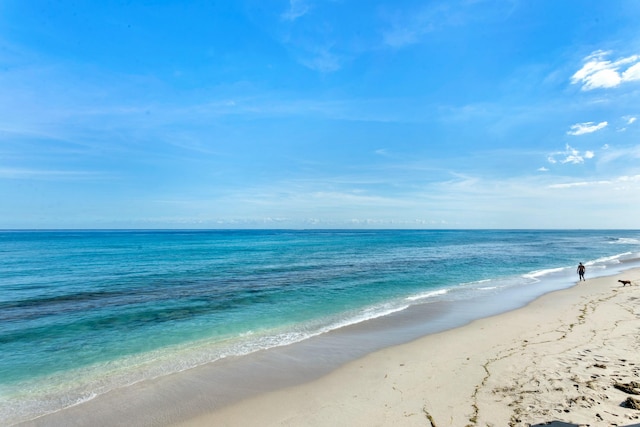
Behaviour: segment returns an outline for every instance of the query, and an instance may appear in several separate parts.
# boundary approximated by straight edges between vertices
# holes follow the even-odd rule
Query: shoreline
[[[372,324],[348,327],[319,341],[310,340],[303,345],[288,346],[237,358],[233,357],[215,363],[142,382],[18,425],[25,426],[59,426],[99,424],[107,419],[109,425],[134,425],[195,427],[213,425],[339,425],[347,418],[351,425],[430,425],[424,420],[430,418],[439,426],[474,425],[470,419],[482,420],[481,385],[488,361],[508,359],[499,354],[506,349],[533,348],[532,343],[538,340],[525,325],[535,324],[539,333],[549,337],[571,324],[581,324],[574,313],[582,300],[595,300],[616,290],[615,295],[631,294],[640,301],[640,269],[635,268],[610,276],[597,277],[565,289],[548,292],[522,307],[457,325],[426,332],[421,329],[416,339],[387,344],[382,349],[354,352],[354,338],[363,339],[363,331],[369,328],[379,339],[381,332],[391,336],[401,330],[403,326],[382,322],[388,329],[379,332]],[[618,289],[618,277],[632,278],[636,285]],[[343,362],[336,368],[334,352],[342,352]],[[310,354],[314,354],[313,362],[300,360]],[[508,420],[503,418],[494,425],[508,425]],[[497,394],[493,390],[486,398],[495,399]],[[260,378],[247,384],[247,378]],[[477,415],[468,411],[478,407]],[[523,360],[532,357],[523,352]],[[503,399],[508,399],[510,394],[505,391]],[[635,370],[636,382],[640,372]],[[634,355],[640,353],[636,345]],[[512,386],[500,385],[504,390]]]
[[[324,426],[344,424],[344,420],[355,426],[393,425],[400,426],[432,426],[501,425],[527,426],[557,421],[582,425],[640,425],[640,410],[622,407],[628,397],[640,399],[614,387],[615,383],[640,382],[640,269],[636,268],[615,275],[588,279],[569,288],[545,294],[522,308],[474,321],[464,326],[420,338],[410,343],[383,349],[349,363],[315,381],[256,396],[188,420],[172,424],[177,427],[224,426],[298,426]],[[622,286],[617,279],[632,280],[632,285]]]

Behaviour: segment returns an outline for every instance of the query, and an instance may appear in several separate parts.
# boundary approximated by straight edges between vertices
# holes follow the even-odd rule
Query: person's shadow
[[[550,422],[542,423],[533,425],[530,427],[580,427],[580,425],[571,423],[568,423],[560,421],[552,421]],[[633,424],[625,426],[619,426],[622,427],[640,427],[640,424]]]

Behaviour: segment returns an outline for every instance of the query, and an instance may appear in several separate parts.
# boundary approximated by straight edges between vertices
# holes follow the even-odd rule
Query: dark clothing
[[[585,281],[584,275],[585,273],[585,266],[580,263],[577,269],[577,273],[579,274],[579,280]]]

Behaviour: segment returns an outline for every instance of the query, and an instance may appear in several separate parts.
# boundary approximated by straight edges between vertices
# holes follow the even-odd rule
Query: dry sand
[[[616,384],[640,383],[640,270],[635,269],[619,275],[588,280],[568,289],[547,294],[524,308],[474,322],[466,326],[426,337],[407,344],[382,350],[352,362],[313,382],[257,396],[182,423],[179,427],[222,426],[457,426],[525,426],[553,424],[559,426],[640,426],[640,409],[627,408],[626,399],[637,399],[640,406],[640,394],[631,394],[617,388]],[[632,280],[632,285],[622,286],[618,279]]]

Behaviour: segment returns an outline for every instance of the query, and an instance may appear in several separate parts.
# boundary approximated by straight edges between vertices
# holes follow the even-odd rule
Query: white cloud
[[[640,182],[640,175],[634,175],[630,176],[622,176],[617,179],[618,182]]]
[[[628,116],[623,116],[622,119],[625,123],[625,126],[620,128],[619,127],[618,132],[622,132],[627,130],[627,128],[626,126],[628,126],[634,123],[637,119],[637,118],[638,117],[626,115]]]
[[[571,84],[580,84],[583,91],[591,90],[599,88],[611,88],[616,87],[625,82],[640,80],[640,55],[633,55],[613,61],[606,59],[612,52],[599,50],[585,58],[585,63],[582,68],[575,73],[571,78]]]
[[[549,169],[543,166],[543,167],[538,168],[537,170],[541,172],[545,172],[549,171]]]
[[[640,80],[640,63],[636,63],[623,72],[622,77],[623,81],[627,81]]]
[[[613,186],[615,190],[616,189],[624,189],[619,185],[623,185],[629,183],[635,183],[640,182],[640,175],[634,175],[630,176],[620,176],[612,180],[586,181],[574,182],[568,183],[552,184],[548,186],[548,188],[557,189],[561,189],[579,187]]]
[[[568,135],[576,136],[595,132],[604,128],[609,124],[605,121],[597,124],[593,122],[588,122],[575,124],[570,127],[570,131],[567,132]]]
[[[587,151],[583,153],[567,144],[564,151],[555,152],[549,155],[547,159],[549,163],[554,164],[558,162],[565,164],[569,163],[572,164],[579,164],[584,163],[584,159],[590,159],[595,157],[595,153],[592,151]]]
[[[586,182],[576,182],[572,183],[554,184],[548,186],[548,188],[557,189],[567,188],[582,187],[590,185],[590,183]]]

